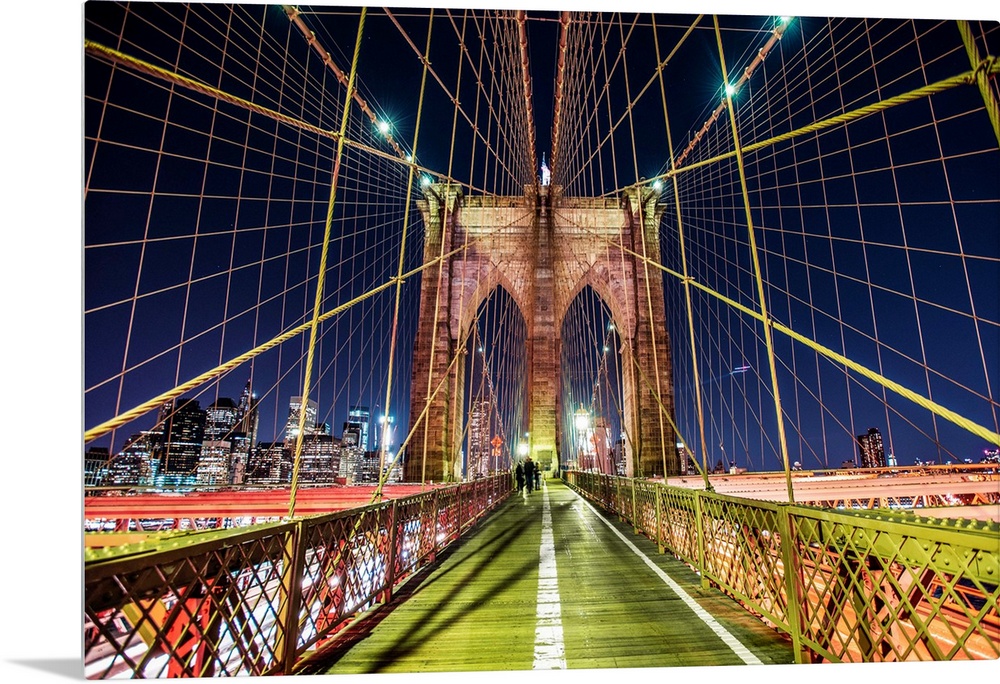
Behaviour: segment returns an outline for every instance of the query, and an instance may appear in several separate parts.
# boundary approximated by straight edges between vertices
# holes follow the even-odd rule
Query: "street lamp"
[[[391,437],[390,426],[394,423],[394,418],[390,416],[381,415],[378,420],[379,423],[382,427],[381,434],[382,444],[386,445],[386,449],[388,452],[388,447],[391,446]]]
[[[577,468],[581,469],[585,469],[584,459],[587,437],[591,422],[589,413],[582,407],[576,411],[574,418],[574,426],[578,434],[577,449],[578,458],[577,461]]]

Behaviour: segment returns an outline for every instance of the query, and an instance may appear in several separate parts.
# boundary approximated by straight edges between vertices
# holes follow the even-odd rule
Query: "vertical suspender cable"
[[[768,313],[754,230],[746,181],[744,162],[738,135],[736,118],[730,89],[726,86],[724,90],[730,120],[740,179],[742,195],[748,230],[749,248],[756,284],[773,392],[780,451],[785,474],[789,502],[794,504],[794,496],[790,473],[787,447],[774,354],[772,327],[772,321]],[[728,85],[728,78],[720,29],[717,15],[713,15],[713,19],[717,41],[724,84]]]
[[[690,277],[688,272],[684,236],[683,221],[677,175],[674,172],[671,176],[677,220],[678,239],[682,270],[688,326],[692,368],[692,376],[695,392],[696,410],[702,456],[702,472],[706,489],[711,491],[712,487],[707,476],[708,467],[707,458],[707,444],[705,434],[703,409],[700,384],[697,350],[696,346],[690,288]],[[664,66],[661,62],[655,18],[655,14],[651,14],[655,48],[658,67],[657,71],[659,80],[669,154],[671,161],[671,171],[675,171],[676,167],[665,94],[665,88],[662,71]],[[681,453],[680,458],[687,457]]]
[[[654,317],[648,264],[646,223],[647,219],[644,194],[645,186],[638,183],[638,167],[632,111],[633,107],[627,66],[626,45],[632,33],[631,28],[627,37],[623,34],[621,22],[619,27],[622,38],[621,54],[627,101],[630,103],[627,110],[630,136],[632,144],[633,170],[637,183],[635,187],[636,191],[637,211],[643,259],[643,275],[652,350],[655,387],[651,387],[651,391],[655,391],[658,403],[661,403],[662,392],[656,335],[656,327]],[[657,415],[664,481],[667,477],[667,449],[662,412],[657,410]],[[652,218],[656,220],[655,199],[652,205]],[[641,406],[636,406],[637,416],[641,421]],[[655,259],[662,259],[661,254],[656,254]],[[662,286],[662,276],[657,276],[660,281]],[[658,224],[654,229],[658,230]]]
[[[432,332],[430,361],[428,371],[427,402],[429,405],[433,384],[434,364],[436,356],[436,349],[438,329],[438,319],[442,294],[442,285],[445,263],[443,259],[438,265],[437,283]],[[447,177],[451,179],[453,170],[454,152],[458,115],[460,106],[459,101],[464,60],[459,56],[458,63],[451,139]],[[449,217],[449,194],[451,187],[450,182],[445,190],[441,210],[440,245],[439,258],[445,253],[446,239]],[[421,483],[426,481],[426,467],[427,445],[429,437],[429,422],[424,431],[421,460]],[[466,14],[463,18],[461,34],[459,39],[460,47],[464,50],[465,44],[465,32],[467,20],[467,9]]]
[[[404,262],[413,187],[415,164],[409,166],[404,216],[399,255],[394,308],[390,342],[385,401],[385,415],[389,416],[395,352],[396,348]],[[430,9],[425,53],[422,59],[423,68],[412,150],[413,159],[417,159],[417,149],[429,62],[429,51],[435,10]],[[384,470],[386,453],[386,443],[382,441],[379,451],[379,480],[374,495],[378,498],[387,479],[387,474]]]
[[[310,327],[310,335],[299,415],[298,430],[295,442],[292,478],[290,488],[288,518],[294,516],[305,424],[318,327],[324,291],[328,250],[330,241],[338,180],[346,132],[350,111],[350,104],[355,86],[358,60],[366,15],[366,8],[362,8],[360,16],[354,53],[344,102],[330,189],[314,304],[313,314]]]

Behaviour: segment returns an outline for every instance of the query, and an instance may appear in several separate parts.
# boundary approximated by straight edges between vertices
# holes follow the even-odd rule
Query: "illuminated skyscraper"
[[[245,472],[244,483],[255,484],[277,484],[282,482],[281,473],[285,450],[283,442],[259,442],[250,452]]]
[[[215,487],[231,484],[231,469],[232,445],[229,440],[206,440],[202,446],[202,452],[197,471],[197,485],[207,487]]]
[[[101,486],[108,477],[110,460],[110,454],[107,447],[90,447],[85,454],[84,483],[85,487],[92,487]]]
[[[206,408],[205,441],[230,441],[238,420],[238,409],[232,399],[223,397],[218,399]]]
[[[884,448],[881,434],[877,428],[870,428],[866,434],[857,436],[857,440],[861,467],[869,468],[880,467],[884,467],[886,464]]]
[[[164,484],[194,484],[205,434],[206,412],[200,409],[199,401],[191,399],[180,399],[175,402],[169,401],[160,410],[159,423],[162,427],[162,441],[154,452],[155,457],[159,459],[159,472]]]
[[[328,434],[316,434],[305,437],[303,441],[299,471],[299,483],[323,483],[332,482],[338,474],[340,445],[338,440]]]
[[[290,405],[288,419],[285,430],[285,441],[289,442],[294,440],[298,433],[298,428],[300,420],[300,413],[302,409],[302,396],[293,396],[290,401]],[[316,402],[309,399],[305,409],[305,418],[304,429],[305,435],[314,434],[318,412],[318,406]]]
[[[469,442],[467,474],[467,478],[474,478],[478,475],[486,475],[489,471],[491,446],[490,439],[490,421],[491,405],[489,401],[484,399],[474,399],[472,403],[469,420]]]
[[[368,406],[351,406],[348,415],[348,420],[343,427],[346,433],[349,425],[351,430],[359,430],[359,437],[358,444],[362,450],[367,451],[369,448],[369,435],[370,413]]]
[[[237,431],[244,435],[248,443],[248,449],[255,447],[257,442],[258,422],[258,400],[256,394],[252,391],[251,380],[248,379],[247,383],[241,396],[239,404],[237,408]]]

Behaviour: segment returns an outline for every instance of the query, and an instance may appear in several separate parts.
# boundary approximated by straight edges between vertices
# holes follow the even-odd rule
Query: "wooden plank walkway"
[[[631,528],[602,515],[560,481],[552,481],[526,498],[512,497],[475,531],[443,554],[438,564],[408,582],[389,606],[351,630],[318,671],[330,674],[397,673],[698,666],[792,663],[791,641],[759,622],[720,593],[702,590],[697,575],[671,556],[659,554],[651,540],[633,534]],[[714,617],[715,630],[696,614],[702,608]],[[688,597],[689,604],[670,586],[670,582]]]

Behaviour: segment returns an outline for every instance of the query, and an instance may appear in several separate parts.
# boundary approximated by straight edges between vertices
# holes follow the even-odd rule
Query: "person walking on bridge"
[[[521,462],[519,460],[516,466],[515,473],[517,492],[520,495],[522,492],[525,482],[524,469]]]
[[[527,487],[527,493],[531,493],[534,487],[535,483],[536,464],[532,460],[530,456],[528,456],[525,461],[524,468],[524,474]]]

